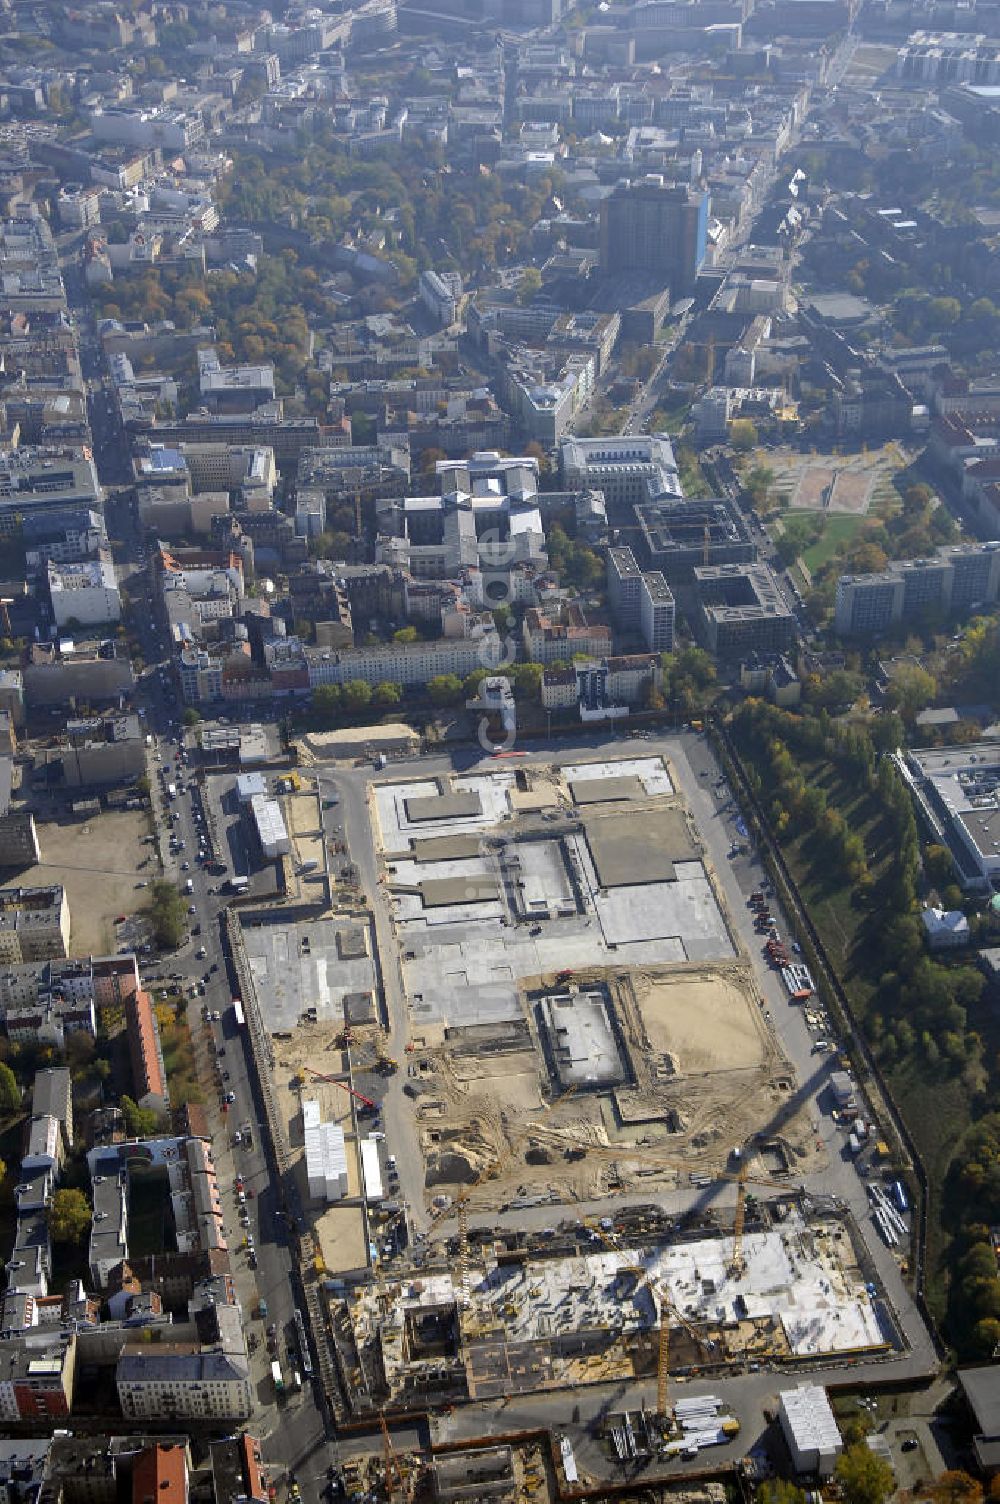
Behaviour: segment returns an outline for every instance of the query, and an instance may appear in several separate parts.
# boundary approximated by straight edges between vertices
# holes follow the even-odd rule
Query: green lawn
[[[807,567],[814,572],[832,558],[840,544],[851,542],[866,520],[864,516],[841,514],[825,515],[825,525],[819,539],[806,550],[802,556]],[[790,516],[801,515],[814,518],[816,513],[789,513]]]

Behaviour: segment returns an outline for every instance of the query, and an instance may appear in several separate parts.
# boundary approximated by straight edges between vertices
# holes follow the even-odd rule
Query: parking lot
[[[71,954],[114,954],[120,945],[115,922],[119,914],[131,915],[145,904],[148,882],[160,875],[155,845],[147,839],[151,830],[148,814],[142,810],[102,811],[98,817],[81,821],[69,819],[36,824],[42,861],[18,873],[17,884],[26,887],[62,884],[66,892],[71,921]]]

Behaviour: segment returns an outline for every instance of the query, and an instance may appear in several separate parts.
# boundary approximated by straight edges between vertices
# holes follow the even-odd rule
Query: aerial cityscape
[[[986,1504],[1000,1495],[1000,0],[286,0],[270,9],[246,0],[0,1],[0,1504],[605,1504]]]

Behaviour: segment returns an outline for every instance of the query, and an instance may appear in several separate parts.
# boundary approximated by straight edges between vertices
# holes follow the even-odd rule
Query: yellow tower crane
[[[745,1158],[741,1163],[737,1177],[737,1197],[734,1221],[734,1234],[732,1255],[728,1271],[732,1277],[737,1279],[742,1278],[746,1271],[746,1260],[743,1253],[743,1237],[745,1222],[747,1187],[749,1176],[749,1163]]]
[[[664,1284],[653,1275],[652,1271],[646,1271],[639,1280],[633,1293],[633,1299],[648,1287],[659,1305],[659,1321],[657,1367],[657,1390],[656,1413],[660,1419],[666,1421],[669,1409],[670,1336],[671,1321],[676,1320],[706,1354],[713,1345],[677,1308],[670,1297]],[[583,1218],[584,1223],[614,1251],[620,1251],[620,1245],[592,1218]]]
[[[385,1488],[387,1498],[391,1501],[394,1496],[397,1485],[402,1492],[404,1484],[402,1472],[397,1456],[393,1447],[384,1411],[380,1409],[379,1418],[383,1441],[383,1447],[385,1474]]]

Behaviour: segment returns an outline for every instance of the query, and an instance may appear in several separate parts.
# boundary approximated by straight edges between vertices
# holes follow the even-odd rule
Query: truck
[[[184,888],[185,894],[193,894],[194,888],[193,880],[189,878],[185,880]]]
[[[276,1394],[279,1395],[283,1394],[285,1387],[279,1362],[275,1359],[271,1365],[271,1372]]]
[[[175,783],[169,782],[167,785],[167,795],[170,800],[175,800],[177,791]]]

